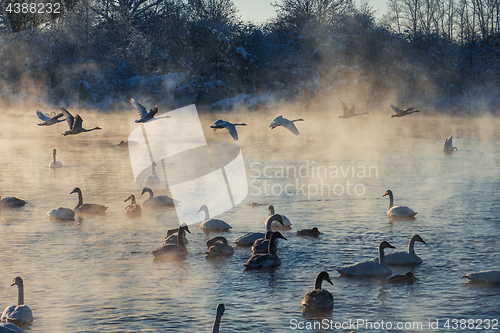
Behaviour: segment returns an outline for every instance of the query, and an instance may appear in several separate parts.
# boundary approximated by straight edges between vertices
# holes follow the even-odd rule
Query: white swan
[[[137,217],[142,215],[142,210],[139,204],[136,203],[136,199],[134,194],[131,194],[128,198],[123,201],[126,202],[129,200],[131,200],[131,204],[126,207],[125,208],[125,215],[129,217]]]
[[[337,96],[338,101],[341,103],[343,111],[343,114],[336,118],[342,118],[346,119],[349,118],[366,114],[369,114],[366,112],[358,114],[355,113],[355,109],[356,109],[354,105],[351,105],[349,109],[346,104],[339,98]]]
[[[268,249],[268,253],[262,254],[256,254],[251,257],[244,265],[246,269],[261,268],[276,267],[281,265],[281,260],[277,255],[274,246],[275,241],[279,238],[287,240],[279,231],[274,231],[270,239]]]
[[[0,324],[0,333],[26,333],[22,329],[11,323],[7,323],[3,324]]]
[[[25,325],[30,323],[33,321],[33,317],[31,309],[26,305],[24,303],[24,286],[23,281],[21,277],[16,277],[11,285],[11,286],[18,285],[18,305],[12,305],[6,308],[3,312],[1,318],[1,322],[9,322],[13,323],[17,325]]]
[[[149,114],[146,109],[146,108],[139,103],[133,98],[131,98],[130,101],[136,108],[140,116],[140,119],[134,121],[137,123],[142,123],[146,122],[150,120],[155,116],[158,111],[158,107],[156,106],[152,108],[149,112]]]
[[[55,112],[51,112],[51,116],[50,117],[37,110],[36,113],[39,118],[42,122],[36,125],[41,126],[48,126],[61,122],[62,122],[66,119],[57,119],[63,116],[63,113],[55,114]]]
[[[54,221],[74,221],[75,213],[72,209],[60,207],[57,209],[53,209],[48,212],[47,215],[48,219]]]
[[[82,192],[80,188],[77,187],[72,190],[74,191],[70,192],[70,194],[77,193],[78,195],[78,204],[75,206],[74,211],[78,213],[84,214],[99,215],[104,215],[108,207],[98,204],[84,204],[83,201],[83,197]]]
[[[271,122],[271,123],[269,127],[273,129],[279,126],[282,126],[286,128],[291,131],[294,135],[298,136],[300,134],[294,123],[294,122],[299,121],[304,121],[302,118],[293,120],[289,120],[285,118],[284,119],[281,115],[277,117]]]
[[[141,195],[142,195],[147,192],[151,196],[143,202],[143,206],[146,206],[154,208],[174,208],[176,203],[177,204],[180,202],[168,196],[164,195],[156,196],[155,198],[153,191],[148,187],[144,187],[142,192]]]
[[[212,332],[213,333],[219,333],[219,329],[222,316],[223,315],[225,311],[225,307],[223,303],[217,305],[216,313],[216,317],[213,325]]]
[[[323,310],[328,310],[332,308],[334,304],[334,299],[332,294],[328,291],[324,289],[321,289],[322,281],[326,281],[333,285],[329,275],[326,271],[322,271],[317,277],[315,281],[314,289],[306,293],[302,300],[302,311],[305,312]]]
[[[158,248],[151,251],[151,253],[156,259],[163,258],[183,258],[189,253],[183,241],[185,235],[185,231],[190,232],[189,227],[185,224],[184,224],[178,228],[177,240],[177,244],[165,244]]]
[[[246,126],[246,124],[245,123],[235,124],[219,119],[210,127],[214,129],[215,130],[225,128],[227,129],[234,140],[236,141],[238,140],[238,136],[235,125],[236,126]]]
[[[420,112],[419,110],[414,110],[414,108],[412,107],[408,108],[403,110],[393,105],[390,105],[392,109],[397,113],[393,115],[392,114],[391,118],[396,117],[400,117],[411,114],[411,113]]]
[[[211,239],[207,241],[207,246],[208,250],[205,253],[207,257],[226,256],[232,255],[234,254],[234,250],[228,243],[226,238],[224,237],[219,236]]]
[[[453,136],[452,136],[448,139],[449,138],[445,138],[444,149],[443,147],[444,151],[445,154],[449,154],[453,153],[454,150],[459,150],[455,147],[453,147],[452,140]]]
[[[157,184],[161,182],[159,177],[156,174],[155,167],[156,169],[157,165],[154,161],[152,164],[152,174],[148,176],[145,180],[145,184],[150,185],[152,185]]]
[[[7,197],[3,199],[2,200],[0,195],[0,209],[3,208],[16,208],[24,206],[27,202],[21,199],[19,199],[15,197]]]
[[[394,201],[393,196],[393,194],[391,190],[387,190],[383,196],[383,197],[388,196],[389,196],[390,200],[388,211],[386,213],[388,217],[393,218],[413,218],[418,213],[406,206],[393,206]]]
[[[415,254],[414,247],[416,241],[423,242],[421,243],[428,244],[417,234],[412,236],[409,243],[408,248],[408,252],[401,251],[395,252],[390,253],[385,255],[386,262],[390,265],[417,265],[422,263],[422,259]],[[373,261],[378,261],[378,258],[374,258]]]
[[[199,228],[205,232],[220,231],[229,231],[232,227],[227,223],[222,220],[218,219],[211,219],[209,216],[209,211],[207,206],[206,205],[202,205],[197,212],[204,211],[205,215],[205,217],[204,221],[200,224]]]
[[[470,273],[461,276],[467,278],[473,283],[481,283],[500,284],[500,271],[498,270],[487,270],[483,271]]]
[[[255,243],[256,239],[262,239],[266,238],[264,233],[256,232],[250,232],[234,240],[233,242],[240,246],[250,246]],[[272,222],[276,220],[277,221],[281,223],[282,223],[282,219],[280,215],[276,214],[272,216],[268,216],[265,221],[266,228],[266,232],[268,231],[272,231],[271,226]]]
[[[342,266],[336,269],[341,275],[371,276],[382,275],[388,275],[392,274],[392,271],[387,264],[384,254],[384,248],[396,248],[390,244],[386,241],[382,241],[379,245],[378,249],[379,255],[379,262],[374,262],[370,260],[356,263],[352,265]]]
[[[292,225],[292,224],[288,218],[284,215],[280,214],[283,223],[279,223],[276,221],[271,224],[271,228],[284,229],[291,229]],[[275,209],[273,205],[270,205],[268,206],[269,216],[275,215]]]
[[[53,149],[53,161],[49,164],[49,168],[59,168],[63,167],[62,163],[60,161],[56,161],[56,149]]]

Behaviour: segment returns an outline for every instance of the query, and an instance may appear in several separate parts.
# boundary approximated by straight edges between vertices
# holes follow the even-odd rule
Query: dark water
[[[0,115],[1,125],[0,195],[18,197],[30,202],[25,208],[0,211],[0,307],[16,303],[18,291],[10,285],[15,276],[22,276],[25,283],[25,302],[33,310],[34,320],[27,332],[210,332],[217,303],[225,303],[226,311],[222,319],[221,332],[290,332],[301,326],[328,323],[328,327],[307,330],[313,332],[349,332],[353,326],[336,329],[335,324],[364,320],[372,323],[355,328],[357,332],[382,331],[381,322],[392,324],[395,332],[429,331],[429,321],[439,323],[439,331],[448,331],[444,326],[448,318],[451,331],[455,320],[500,319],[500,287],[469,285],[461,274],[488,269],[500,269],[500,183],[499,179],[500,153],[498,120],[413,116],[390,120],[386,115],[347,120],[338,119],[319,113],[299,114],[307,120],[296,124],[302,134],[296,138],[284,128],[267,129],[274,114],[237,114],[220,116],[236,122],[245,121],[250,126],[239,128],[240,144],[247,169],[249,194],[243,203],[218,217],[233,225],[232,231],[224,234],[230,241],[249,231],[263,231],[268,206],[253,208],[248,203],[274,204],[277,212],[286,215],[293,224],[293,230],[284,232],[289,241],[280,241],[279,249],[282,265],[274,271],[244,271],[242,264],[251,256],[248,248],[236,248],[233,257],[209,261],[204,256],[206,237],[194,224],[189,235],[188,256],[181,262],[155,262],[149,252],[162,243],[166,230],[177,226],[176,211],[152,212],[144,208],[142,217],[135,219],[124,218],[124,200],[133,192],[142,204],[141,189],[134,182],[127,150],[115,146],[135,128],[135,114],[100,115],[81,111],[85,127],[101,126],[103,130],[71,137],[60,136],[67,126],[63,123],[46,128],[37,127],[36,115],[14,116],[14,110]],[[418,232],[428,245],[416,244],[416,251],[425,263],[411,269],[420,280],[411,285],[391,285],[379,279],[339,278],[335,267],[375,257],[379,241],[387,240],[399,250],[405,250],[410,237]],[[69,194],[76,185],[82,189],[85,201],[110,206],[105,217],[86,218],[79,222],[50,222],[45,215],[51,208],[76,206],[77,196]],[[313,286],[317,274],[324,269],[331,274],[334,285],[323,284],[335,296],[334,310],[322,316],[301,314],[301,299]],[[381,197],[388,188],[393,190],[396,204],[408,206],[419,213],[416,220],[390,222],[385,215],[389,199]],[[202,119],[208,141],[231,141],[227,131],[210,132],[209,125],[220,117],[206,114]],[[323,234],[315,239],[295,236],[296,230],[317,226]],[[444,138],[451,135],[459,150],[451,157],[443,155]],[[65,168],[55,171],[48,168],[53,147]],[[398,322],[407,323],[409,329],[395,329]],[[393,268],[394,274],[405,274],[406,268]]]

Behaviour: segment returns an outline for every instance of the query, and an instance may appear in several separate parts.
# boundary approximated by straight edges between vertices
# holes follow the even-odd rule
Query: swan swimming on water
[[[445,138],[444,148],[444,152],[445,154],[449,154],[453,153],[453,151],[457,150],[458,152],[458,148],[457,147],[453,147],[452,140],[453,136],[452,136],[448,139],[449,138]]]
[[[275,247],[274,246],[275,241],[280,238],[287,240],[279,231],[275,231],[272,235],[269,242],[268,249],[268,253],[262,254],[256,254],[251,257],[244,265],[246,269],[261,268],[276,267],[281,265],[281,259],[277,256]]]
[[[148,176],[145,180],[145,184],[150,185],[152,185],[157,184],[161,182],[159,177],[156,174],[155,167],[156,169],[157,165],[156,162],[152,162],[152,174]]]
[[[229,245],[227,240],[226,238],[221,236],[217,236],[207,241],[207,246],[208,250],[205,253],[207,257],[226,256],[233,255],[234,253],[234,249]]]
[[[386,241],[382,241],[379,245],[378,249],[379,255],[379,261],[375,262],[371,260],[360,262],[350,265],[346,266],[342,266],[336,269],[341,275],[364,276],[391,275],[392,271],[387,264],[384,254],[384,248],[396,248],[390,244]]]
[[[63,167],[62,163],[60,161],[56,161],[56,157],[57,153],[56,154],[56,150],[54,147],[53,152],[53,161],[49,164],[49,168],[59,168]]]
[[[219,119],[210,127],[214,129],[215,130],[225,128],[227,129],[234,140],[236,141],[238,140],[238,136],[235,125],[236,126],[246,126],[246,124],[245,123],[235,124]]]
[[[234,240],[233,242],[240,246],[250,246],[254,244],[257,239],[262,239],[266,238],[264,233],[256,232],[250,232]],[[266,228],[266,232],[268,231],[272,231],[271,226],[271,225],[273,221],[277,221],[282,224],[282,217],[278,214],[276,214],[272,216],[268,216],[265,221]]]
[[[178,228],[177,240],[177,244],[165,244],[158,248],[151,251],[151,253],[156,259],[163,258],[183,258],[189,253],[185,245],[183,240],[185,236],[186,231],[190,233],[190,231],[187,225],[184,224]]]
[[[143,206],[146,206],[156,208],[174,208],[176,203],[177,204],[180,202],[176,200],[165,195],[155,196],[154,195],[153,191],[148,187],[144,187],[141,196],[145,193],[149,193],[149,198],[147,199],[143,202]]]
[[[200,224],[199,228],[205,232],[228,231],[232,228],[231,226],[222,220],[218,219],[211,219],[209,216],[209,211],[207,206],[206,205],[202,205],[197,212],[204,211],[205,215],[205,217],[204,221]]]
[[[31,309],[26,305],[24,303],[24,286],[22,278],[18,276],[14,280],[11,286],[18,285],[18,305],[12,305],[6,308],[3,312],[0,319],[4,323],[8,322],[13,323],[17,325],[25,325],[30,323],[33,321],[33,317]]]
[[[355,113],[355,109],[356,109],[354,105],[351,105],[350,108],[339,98],[337,98],[340,103],[341,103],[343,111],[343,113],[342,115],[337,117],[338,118],[343,118],[345,119],[357,116],[360,116],[366,114],[370,114],[366,112],[358,114]]]
[[[297,231],[297,235],[300,236],[309,236],[318,237],[321,233],[317,227],[313,227],[312,229],[305,229]]]
[[[63,117],[63,113],[55,114],[55,112],[51,112],[51,116],[50,117],[37,110],[36,113],[39,118],[42,122],[36,125],[41,126],[48,126],[61,122],[62,122],[66,119],[58,119],[62,117]]]
[[[99,130],[102,128],[98,127],[95,127],[91,129],[84,129],[82,126],[83,121],[82,118],[77,114],[74,118],[65,108],[61,107],[62,112],[64,115],[70,129],[62,134],[64,136],[71,135],[75,135],[84,132],[89,132],[95,130]]]
[[[386,262],[390,265],[417,265],[422,263],[422,259],[415,254],[414,247],[416,241],[423,242],[421,243],[428,244],[417,234],[412,236],[409,243],[408,248],[408,252],[401,251],[395,252],[390,253],[385,255]],[[379,259],[374,257],[373,261],[377,261]]]
[[[224,304],[221,303],[217,305],[216,313],[216,317],[213,325],[212,332],[213,333],[219,333],[219,329],[222,316],[223,315],[225,311],[225,307]]]
[[[416,280],[418,280],[413,274],[412,272],[409,272],[404,275],[397,275],[390,277],[387,281],[391,283],[412,283]]]
[[[146,108],[139,103],[133,98],[131,98],[130,101],[136,108],[139,113],[140,117],[140,119],[134,121],[137,123],[143,123],[148,121],[152,119],[156,115],[158,111],[158,107],[154,106],[149,112],[149,114],[146,109]]]
[[[292,228],[292,224],[288,218],[284,215],[280,214],[283,223],[278,223],[278,221],[274,222],[271,224],[271,228],[284,229],[290,229]],[[270,205],[268,206],[269,216],[275,215],[275,209],[273,205]],[[265,226],[267,223],[268,222],[265,222]]]
[[[281,115],[277,117],[276,117],[271,123],[269,127],[273,129],[279,126],[282,126],[286,128],[291,131],[294,135],[298,136],[300,134],[294,123],[294,122],[299,121],[305,121],[302,118],[293,120],[289,120],[285,118],[284,119]]]
[[[131,200],[131,204],[126,207],[125,208],[125,215],[129,217],[136,217],[141,216],[142,212],[142,210],[139,204],[136,203],[136,199],[134,194],[131,194],[128,198],[123,201],[126,202],[129,200]]]
[[[269,242],[272,235],[273,231],[267,231],[264,238],[256,239],[252,246],[252,253],[255,254],[264,253],[268,253]],[[276,242],[273,247],[277,249],[277,247]]]
[[[76,193],[78,194],[78,204],[75,206],[74,211],[85,214],[102,215],[104,215],[108,207],[98,204],[89,204],[83,203],[83,197],[81,189],[77,187],[73,189],[73,191],[69,193],[71,194]]]
[[[74,221],[75,213],[72,209],[60,207],[57,209],[53,209],[48,212],[47,215],[48,219],[54,221]]]
[[[411,114],[411,113],[420,112],[419,110],[414,110],[414,108],[412,107],[408,108],[403,110],[393,105],[390,105],[392,109],[397,113],[393,115],[392,114],[391,118],[396,117],[400,117]]]
[[[393,203],[394,203],[393,194],[391,190],[387,190],[383,196],[383,197],[388,196],[389,196],[390,200],[388,211],[386,213],[388,217],[393,218],[398,218],[402,219],[407,218],[414,218],[417,213],[408,207],[406,206],[394,206]]]
[[[305,312],[315,311],[322,310],[331,310],[334,304],[334,300],[333,296],[330,292],[325,289],[322,289],[322,282],[326,281],[333,285],[329,275],[326,271],[322,271],[324,272],[319,273],[315,281],[314,289],[306,293],[302,300],[302,311]]]
[[[486,270],[484,271],[469,273],[464,275],[461,277],[467,278],[471,281],[468,282],[475,283],[500,284],[500,271],[498,270]]]
[[[16,208],[21,207],[27,204],[27,202],[21,199],[19,199],[15,197],[8,197],[1,199],[1,195],[0,198],[0,209],[3,208]]]

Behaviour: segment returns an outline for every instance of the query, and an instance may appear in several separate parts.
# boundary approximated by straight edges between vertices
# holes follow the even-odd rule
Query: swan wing
[[[5,308],[5,309],[2,314],[0,318],[0,321],[3,322],[7,320],[12,312],[14,312],[16,308],[16,305],[12,305]]]
[[[260,233],[252,232],[250,233],[248,233],[234,240],[233,242],[239,245],[246,246],[251,246],[256,240],[261,238],[265,238],[265,234],[264,233]]]
[[[277,117],[271,122],[269,127],[272,129],[276,128],[278,126],[282,125],[281,122],[283,118],[281,117],[283,116],[279,116]]]
[[[234,124],[227,122],[225,122],[221,124],[221,125],[228,130],[233,139],[236,141],[238,140],[238,136],[236,128]]]
[[[385,255],[385,257],[387,264],[392,265],[416,265],[422,263],[422,261],[419,257],[415,257],[408,253],[408,252],[399,251],[397,252],[393,252]],[[377,258],[377,262],[378,260],[378,256]]]
[[[334,299],[332,294],[328,291],[324,289],[316,289],[310,291],[306,293],[302,300],[302,306],[306,307],[325,308],[331,307],[334,303]]]
[[[390,105],[393,110],[397,113],[403,112],[403,110],[393,105]]]
[[[83,120],[82,119],[79,115],[78,113],[74,118],[73,126],[72,129],[82,129]]]
[[[294,135],[298,136],[300,134],[294,123],[290,121],[286,121],[288,122],[283,122],[285,123],[281,125],[291,131]]]
[[[51,118],[42,113],[42,112],[37,110],[36,113],[39,119],[43,121],[47,121],[51,119]]]
[[[268,253],[264,254],[258,254],[254,255],[244,264],[243,265],[247,268],[254,268],[267,267],[280,266],[281,262],[281,260],[276,256],[275,256]]]
[[[338,100],[340,103],[342,107],[343,111],[343,113],[344,115],[348,113],[349,112],[348,107],[339,97]]]
[[[210,219],[203,221],[199,228],[203,230],[222,230],[231,229],[232,227],[227,223],[221,220],[217,219]]]
[[[139,103],[133,98],[131,98],[130,101],[136,108],[142,120],[142,118],[145,118],[148,114],[146,108]]]
[[[7,320],[12,321],[14,321],[22,323],[28,323],[32,321],[33,321],[33,317],[31,309],[27,305],[23,304],[16,307],[14,311],[10,313],[7,319]]]
[[[374,262],[370,260],[370,261],[359,262],[352,265],[342,266],[336,269],[340,273],[344,275],[370,276],[373,275],[388,275],[393,272],[381,265],[377,262]]]
[[[74,118],[65,108],[61,107],[61,110],[67,122],[70,129],[70,131],[73,127],[74,122]]]
[[[11,323],[7,323],[3,324],[0,324],[0,333],[25,333],[25,331],[24,331],[15,325]]]
[[[354,115],[354,113],[356,109],[355,105],[351,105],[351,106],[348,112],[349,115]]]
[[[404,206],[393,206],[387,213],[387,215],[390,217],[414,217],[417,213],[408,207]]]
[[[487,271],[483,271],[471,273],[461,276],[467,278],[472,282],[478,282],[491,283],[500,284],[500,271],[496,270],[485,270]]]

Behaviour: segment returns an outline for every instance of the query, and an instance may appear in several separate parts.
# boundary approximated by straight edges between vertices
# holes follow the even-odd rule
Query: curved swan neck
[[[390,201],[389,206],[388,210],[389,208],[390,210],[393,206],[393,200],[394,202],[393,198],[393,194],[391,190],[388,194],[389,196]]]
[[[323,279],[324,279],[323,275],[320,274],[316,279],[314,288],[315,290],[317,289],[321,289]]]
[[[185,247],[184,240],[185,235],[185,231],[184,228],[180,227],[178,228],[177,241],[177,245],[182,246],[180,247]]]
[[[131,205],[136,205],[136,200],[135,195],[132,194],[131,197]]]
[[[276,240],[279,236],[279,234],[277,233],[273,233],[269,241],[268,248],[268,253],[272,255],[276,256],[276,248],[274,245]]]
[[[76,191],[78,195],[78,203],[76,207],[74,208],[77,209],[83,205],[83,198],[82,191],[78,188]]]
[[[209,218],[209,211],[207,206],[204,205],[199,209],[205,212],[205,220],[208,220]]]
[[[273,221],[276,220],[276,216],[279,214],[272,214],[274,215],[270,215],[266,220],[266,232],[268,231],[272,231],[272,230],[271,226]]]
[[[222,316],[223,315],[218,312],[214,321],[213,327],[212,329],[212,333],[219,333],[219,329]]]
[[[418,238],[417,236],[413,236],[410,240],[408,247],[408,253],[413,256],[416,256],[414,249],[414,245]]]

